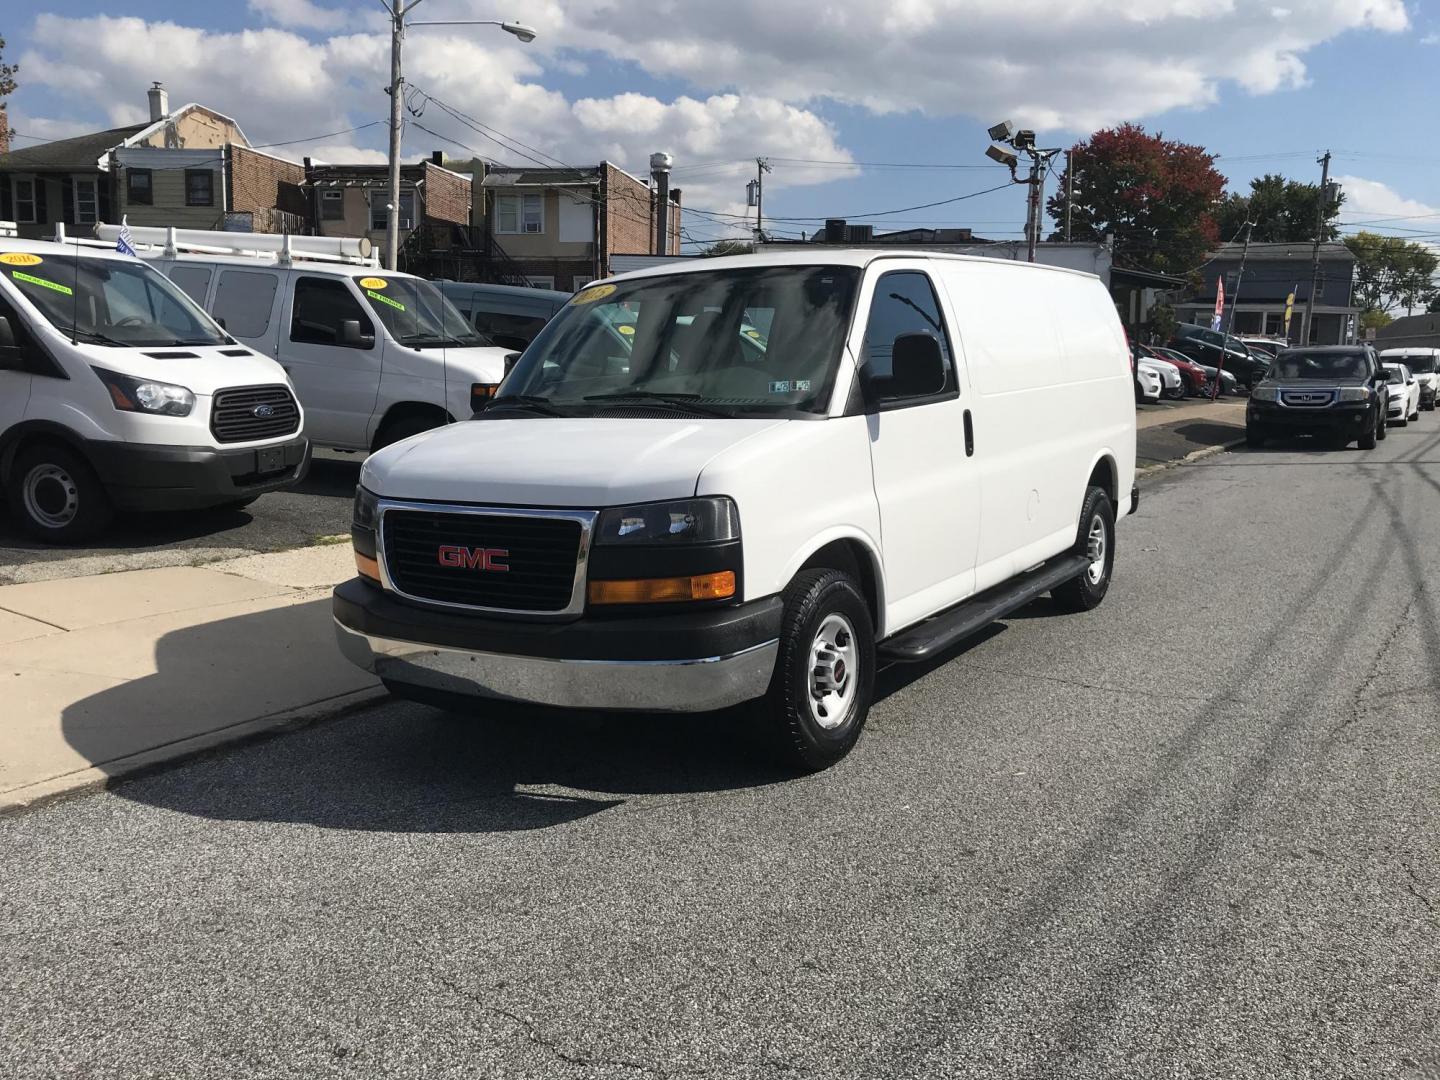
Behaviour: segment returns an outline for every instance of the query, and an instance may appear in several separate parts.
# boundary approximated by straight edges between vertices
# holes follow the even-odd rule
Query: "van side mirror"
[[[360,321],[355,319],[347,319],[340,322],[339,344],[351,347],[363,347],[368,348],[374,344],[374,336],[362,333]]]
[[[938,340],[929,334],[921,332],[902,333],[895,338],[892,350],[891,375],[870,380],[870,389],[873,396],[881,398],[923,397],[943,392],[946,381],[945,363]]]
[[[13,370],[24,371],[28,370],[24,356],[17,345],[13,329],[7,317],[0,316],[0,371],[7,370]]]
[[[506,355],[503,360],[503,373],[508,376],[511,371],[520,357],[521,353],[517,352],[513,352]]]
[[[11,349],[16,347],[16,341],[13,329],[9,321],[8,317],[0,316],[0,348]]]

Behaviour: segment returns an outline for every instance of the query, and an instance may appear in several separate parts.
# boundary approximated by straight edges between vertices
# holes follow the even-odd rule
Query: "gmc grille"
[[[383,515],[381,538],[390,581],[399,592],[418,599],[463,606],[551,614],[563,611],[570,605],[579,566],[582,532],[581,522],[572,519],[398,509],[388,509]],[[504,571],[469,565],[452,554],[456,547],[467,553],[502,550]],[[441,561],[441,548],[452,551],[450,564]]]
[[[210,428],[219,443],[234,443],[264,440],[295,434],[300,428],[300,415],[298,407],[288,388],[282,385],[272,385],[219,390],[214,397]]]

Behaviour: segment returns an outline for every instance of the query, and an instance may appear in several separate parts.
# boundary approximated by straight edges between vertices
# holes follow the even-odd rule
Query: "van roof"
[[[280,263],[278,252],[249,255],[182,251],[172,255],[147,251],[140,256],[147,261],[169,261],[187,263],[241,266],[253,269],[300,270],[307,274],[353,277],[358,276],[394,278],[417,278],[417,275],[356,263],[295,258],[291,263]]]
[[[1426,355],[1440,355],[1440,349],[1429,347],[1395,347],[1383,350],[1378,354],[1382,357],[1391,356]]]
[[[662,264],[612,276],[603,280],[609,282],[624,281],[705,271],[770,266],[852,266],[862,268],[879,261],[903,259],[907,260],[958,261],[992,266],[1003,265],[1030,272],[1039,271],[1067,274],[1098,280],[1096,275],[1083,271],[1037,263],[1028,263],[977,256],[902,249],[886,249],[882,251],[821,245],[796,245],[796,250],[777,251],[687,260],[671,264]]]
[[[132,256],[124,255],[109,246],[95,246],[91,244],[58,243],[54,241],[23,239],[8,237],[0,237],[0,253],[23,253],[52,258],[73,257],[77,254],[87,258],[110,258],[124,260],[129,260]]]

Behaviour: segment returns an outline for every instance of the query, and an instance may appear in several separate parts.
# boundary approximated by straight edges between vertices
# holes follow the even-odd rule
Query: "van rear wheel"
[[[1112,576],[1115,551],[1115,515],[1109,496],[1100,487],[1091,487],[1087,490],[1080,517],[1076,543],[1071,552],[1086,555],[1090,562],[1079,576],[1051,590],[1052,599],[1063,609],[1072,612],[1088,611],[1099,605],[1106,595]]]
[[[12,464],[7,493],[10,510],[23,529],[32,537],[46,543],[69,544],[84,541],[102,532],[113,518],[113,510],[103,486],[92,468],[80,455],[61,444],[46,442],[23,447]]]
[[[777,660],[767,695],[755,705],[786,766],[801,772],[816,772],[835,764],[850,752],[862,732],[872,698],[876,663],[873,625],[869,608],[856,581],[844,571],[823,568],[804,571],[796,576],[784,593],[784,615]]]

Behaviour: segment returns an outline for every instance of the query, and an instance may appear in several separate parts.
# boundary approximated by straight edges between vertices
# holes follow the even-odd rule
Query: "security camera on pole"
[[[1002,121],[987,130],[993,145],[986,149],[986,156],[1010,169],[1013,182],[1029,185],[1026,223],[1027,261],[1035,263],[1042,218],[1044,180],[1050,162],[1063,148],[1037,148],[1034,130],[1015,130],[1011,121]],[[1028,178],[1022,180],[1017,176],[1018,153],[1027,154],[1031,163]]]
[[[424,0],[380,0],[391,16],[392,47],[391,51],[390,110],[388,170],[389,201],[387,205],[387,220],[385,262],[387,269],[396,270],[398,263],[400,195],[401,113],[404,81],[402,71],[402,45],[406,26],[496,25],[525,43],[535,40],[536,31],[526,24],[488,20],[447,20],[407,22],[406,16]]]

